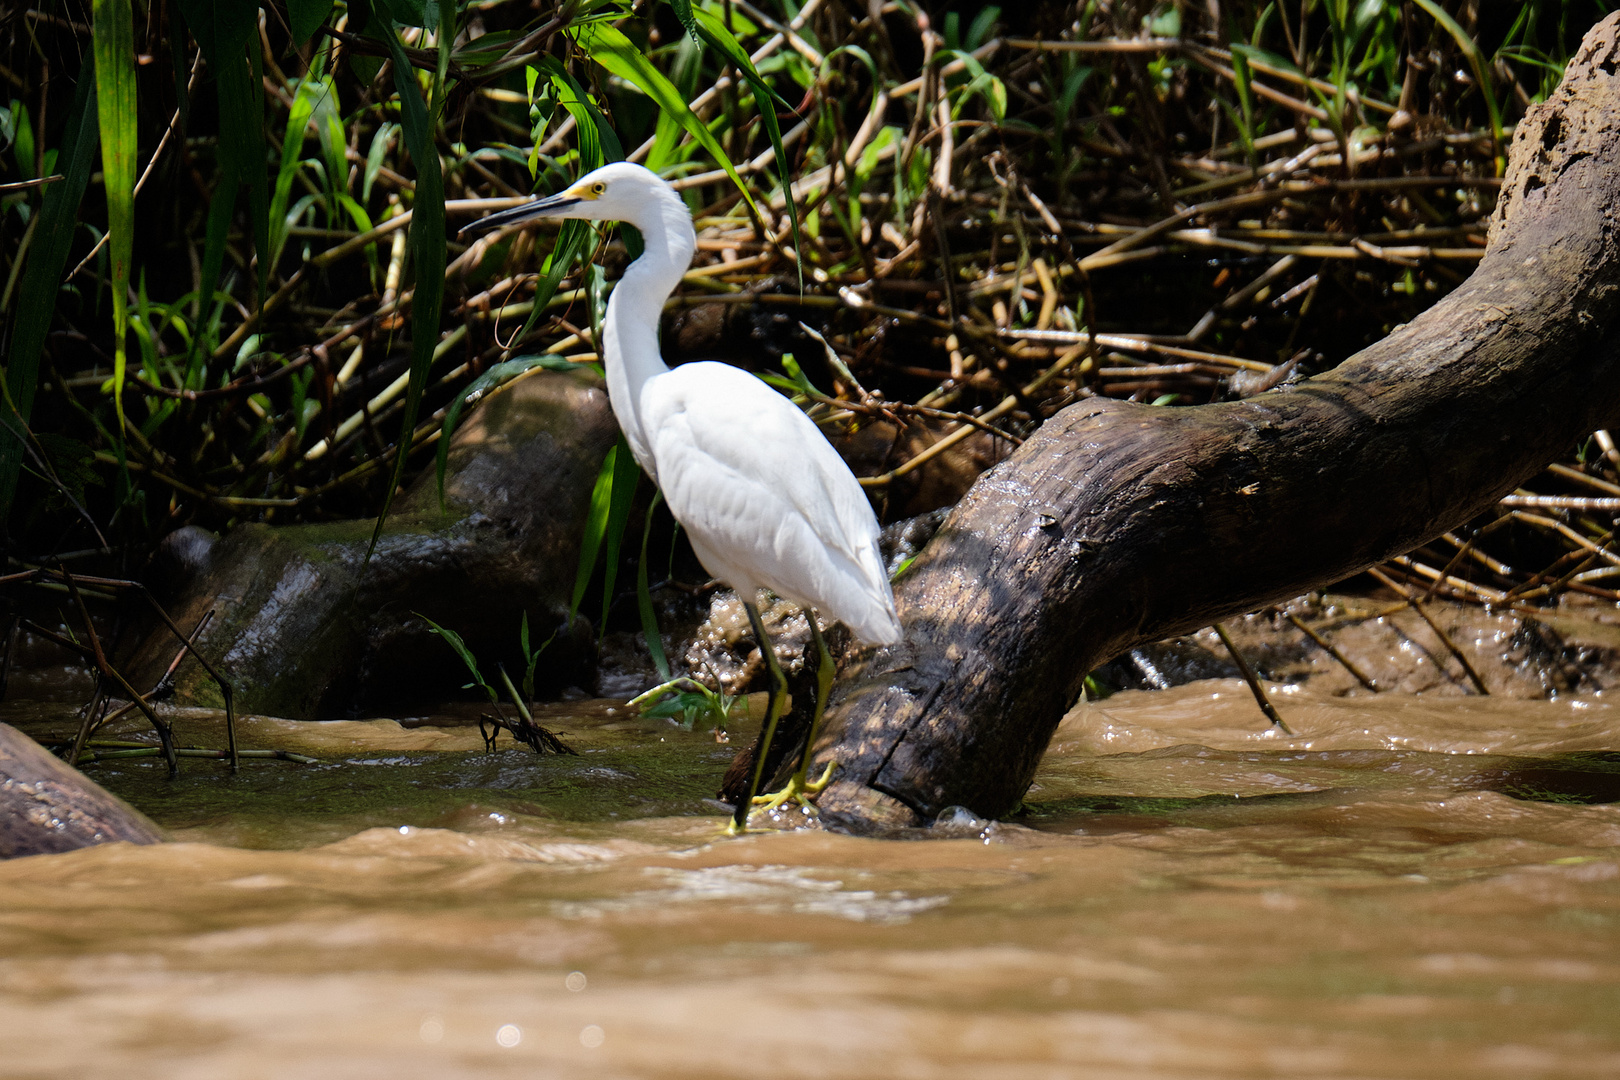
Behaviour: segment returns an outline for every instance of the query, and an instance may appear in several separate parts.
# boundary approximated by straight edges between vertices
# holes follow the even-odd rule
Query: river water
[[[177,843],[145,848],[118,845],[0,863],[0,1071],[6,1077],[402,1077],[1347,1078],[1620,1077],[1620,801],[1620,708],[1603,699],[1321,698],[1279,691],[1294,738],[1267,731],[1240,683],[1216,681],[1082,705],[1063,722],[1022,815],[994,824],[964,812],[917,836],[874,840],[803,830],[725,838],[712,793],[733,747],[598,703],[555,709],[542,719],[582,752],[576,759],[483,748],[475,729],[389,722],[311,724],[249,718],[244,743],[309,752],[321,765],[254,760],[233,778],[217,762],[188,760],[173,783],[153,760],[91,763],[85,771],[167,826]],[[0,716],[43,738],[71,722],[59,706],[6,705]],[[218,719],[199,711],[179,718],[180,741],[220,745]]]

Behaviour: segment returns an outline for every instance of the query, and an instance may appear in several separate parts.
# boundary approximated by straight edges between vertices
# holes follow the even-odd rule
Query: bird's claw
[[[808,781],[802,773],[795,774],[782,789],[776,792],[755,797],[752,801],[754,811],[763,810],[768,813],[774,813],[782,806],[791,801],[796,802],[811,816],[815,815],[816,809],[811,799],[820,794],[828,785],[837,766],[837,762],[829,762],[820,779]]]

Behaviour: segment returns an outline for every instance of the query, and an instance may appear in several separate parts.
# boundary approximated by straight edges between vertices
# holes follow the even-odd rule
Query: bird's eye
[[[606,187],[605,183],[599,182],[593,184],[591,189],[594,194],[599,196],[605,192]]]

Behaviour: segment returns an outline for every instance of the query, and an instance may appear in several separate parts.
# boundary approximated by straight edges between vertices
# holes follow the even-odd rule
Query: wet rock
[[[595,691],[596,697],[621,700],[629,700],[664,681],[645,643],[641,631],[618,631],[604,635],[599,646]],[[659,625],[667,625],[661,619]]]
[[[0,859],[69,851],[93,845],[123,841],[150,845],[162,841],[161,830],[143,815],[43,749],[28,736],[0,722]]]
[[[217,534],[198,526],[188,525],[169,533],[159,544],[147,576],[147,583],[155,598],[161,603],[170,603],[179,596],[189,583],[206,570],[219,539]]]
[[[592,485],[617,431],[602,385],[586,372],[540,372],[484,403],[456,433],[449,457],[443,510],[432,468],[399,501],[369,563],[364,559],[373,524],[370,520],[294,526],[245,525],[212,544],[203,536],[178,536],[166,546],[165,564],[181,567],[170,608],[177,623],[189,629],[211,608],[216,614],[200,642],[235,685],[239,709],[295,718],[336,718],[441,700],[458,692],[467,675],[446,644],[430,632],[421,615],[461,634],[488,669],[497,658],[517,670],[519,617],[527,612],[533,642],[565,624]],[[540,662],[537,683],[552,690],[577,681],[595,660],[589,627],[581,620],[572,636],[560,631]],[[175,653],[172,637],[158,631],[143,645],[129,669],[137,686],[155,683]],[[176,698],[186,704],[220,705],[218,690],[194,661],[186,660],[176,675]]]
[[[907,562],[918,554],[939,530],[949,512],[949,507],[944,507],[895,522],[885,527],[880,535],[879,544],[884,556],[885,569],[891,577]]]

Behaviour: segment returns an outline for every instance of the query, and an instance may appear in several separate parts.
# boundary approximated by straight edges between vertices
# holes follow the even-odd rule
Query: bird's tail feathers
[[[871,602],[856,622],[845,618],[845,623],[858,639],[867,644],[879,646],[893,644],[903,639],[903,631],[891,597],[885,597],[886,603]]]

